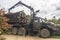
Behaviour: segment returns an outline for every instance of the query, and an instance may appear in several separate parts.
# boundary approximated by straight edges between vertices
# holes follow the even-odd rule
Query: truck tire
[[[26,30],[23,28],[19,28],[18,35],[23,36],[27,35],[26,34]]]
[[[17,31],[17,28],[15,27],[13,27],[12,32],[12,34],[16,35]]]
[[[38,33],[41,35],[38,35],[44,38],[47,38],[51,36],[51,34],[50,30],[49,30],[45,28],[44,28]]]

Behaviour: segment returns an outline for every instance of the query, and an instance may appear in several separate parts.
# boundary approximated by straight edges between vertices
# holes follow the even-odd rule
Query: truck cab
[[[33,24],[33,31],[36,31],[38,36],[45,37],[49,37],[53,34],[56,33],[57,29],[58,30],[55,25],[56,24],[54,24],[50,22],[45,22],[45,20],[44,19],[39,17],[35,17]]]

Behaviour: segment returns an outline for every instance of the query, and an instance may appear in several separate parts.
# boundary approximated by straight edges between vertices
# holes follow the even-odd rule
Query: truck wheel
[[[50,37],[51,34],[49,30],[44,28],[45,29],[43,29],[39,32],[41,37],[45,38]]]
[[[25,36],[26,34],[26,30],[23,28],[19,28],[18,34],[21,36]]]
[[[12,32],[15,36],[17,32],[17,28],[15,26],[12,30]]]

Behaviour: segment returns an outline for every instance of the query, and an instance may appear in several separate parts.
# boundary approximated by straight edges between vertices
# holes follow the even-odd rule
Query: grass
[[[60,39],[60,36],[56,36],[58,35],[50,37],[53,38]]]

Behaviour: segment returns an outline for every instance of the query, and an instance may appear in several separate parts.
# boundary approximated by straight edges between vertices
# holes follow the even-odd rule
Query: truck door
[[[36,31],[40,28],[40,24],[39,19],[35,19],[33,24],[33,28],[35,32]]]

